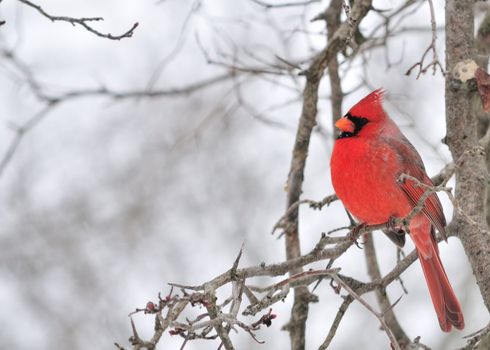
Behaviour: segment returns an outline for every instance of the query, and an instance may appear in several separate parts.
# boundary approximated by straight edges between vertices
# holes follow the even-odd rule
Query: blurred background
[[[126,347],[131,331],[128,313],[170,290],[167,283],[200,284],[227,270],[245,242],[241,266],[284,261],[284,242],[270,231],[285,210],[285,187],[301,104],[304,78],[297,74],[325,44],[324,22],[309,21],[328,6],[329,1],[313,1],[306,5],[270,9],[253,0],[36,1],[48,14],[78,17],[102,17],[106,20],[91,24],[103,33],[121,34],[138,21],[133,37],[115,41],[96,36],[79,26],[51,21],[19,1],[0,2],[0,19],[7,21],[0,29],[0,157],[5,160],[13,146],[18,146],[0,175],[0,341],[5,349],[112,349],[114,341]],[[349,93],[344,100],[344,111],[374,88],[383,87],[389,92],[385,108],[420,152],[431,177],[451,160],[446,146],[440,140],[445,136],[443,75],[405,76],[407,69],[418,61],[431,40],[429,7],[425,1],[415,1],[392,26],[394,34],[352,60],[341,59],[342,88]],[[397,281],[388,288],[392,301],[404,295],[394,311],[408,335],[436,349],[453,349],[466,343],[462,337],[482,328],[487,322],[486,312],[461,244],[454,237],[439,246],[450,279],[462,303],[467,325],[464,331],[441,333],[418,262],[412,265],[402,276],[408,296]],[[307,162],[303,198],[319,200],[332,192],[328,163],[333,143],[328,76],[322,82],[318,116]],[[374,317],[358,304],[351,305],[339,328],[331,349],[387,349],[387,340]],[[321,301],[310,306],[306,348],[316,349],[325,337],[342,300],[325,281],[315,292]],[[349,223],[339,201],[319,212],[302,206],[300,221],[302,251],[310,251],[322,233]],[[246,333],[231,334],[239,349],[288,349],[289,335],[280,329],[289,319],[292,296],[273,308],[278,317],[269,328],[260,330],[256,335],[267,343],[259,345]],[[346,275],[368,281],[363,251],[353,247],[334,264]],[[382,234],[374,234],[382,272],[388,272],[396,263],[396,248]],[[153,335],[154,316],[139,314],[134,319],[141,338]],[[383,21],[384,12],[371,12],[360,27],[366,36]],[[159,348],[178,349],[183,339],[165,334]],[[217,341],[191,341],[185,349],[216,349]],[[379,0],[373,5],[390,13],[400,7],[400,1]],[[58,97],[73,92],[79,93],[49,107],[45,96]],[[437,2],[437,28],[444,28],[444,4]],[[444,30],[438,30],[437,52],[444,59]],[[452,216],[449,201],[441,195],[447,218]],[[368,294],[365,299],[376,306],[374,295]],[[19,139],[18,127],[29,127]],[[383,38],[383,27],[374,35]],[[414,249],[410,241],[404,251]]]

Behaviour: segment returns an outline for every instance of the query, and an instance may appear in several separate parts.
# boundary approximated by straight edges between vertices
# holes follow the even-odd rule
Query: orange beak
[[[355,126],[353,122],[347,118],[345,117],[341,118],[335,123],[335,126],[343,132],[354,132],[355,128]]]

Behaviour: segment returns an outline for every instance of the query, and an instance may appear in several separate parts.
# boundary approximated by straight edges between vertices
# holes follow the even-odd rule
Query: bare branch
[[[390,341],[390,346],[395,350],[402,350],[398,342],[393,333],[386,323],[384,319],[383,315],[374,310],[370,305],[338,276],[333,273],[332,278],[348,292],[353,298],[357,300],[368,310],[377,318],[381,325],[381,326],[386,333]]]
[[[195,0],[192,4],[190,10],[185,18],[181,27],[180,32],[178,36],[177,41],[174,47],[158,64],[150,78],[147,84],[146,89],[148,90],[153,89],[161,74],[165,67],[173,61],[177,57],[184,45],[186,38],[187,29],[191,20],[192,16],[200,9],[202,4],[201,0]]]
[[[326,338],[319,349],[325,349],[334,337],[337,328],[348,307],[354,299],[358,300],[362,303],[360,296],[364,294],[387,286],[398,278],[418,257],[416,249],[399,261],[389,273],[368,283],[361,282],[349,277],[340,275],[338,268],[322,270],[312,270],[293,275],[279,282],[267,287],[246,287],[244,282],[248,279],[261,276],[280,276],[300,266],[306,266],[312,262],[322,260],[339,254],[338,249],[345,244],[352,245],[352,241],[346,236],[341,240],[323,236],[313,251],[316,257],[287,261],[283,263],[244,268],[231,269],[207,282],[197,286],[185,286],[172,283],[170,284],[182,288],[183,296],[171,295],[159,299],[158,307],[151,303],[145,309],[137,309],[136,312],[155,313],[159,323],[155,328],[155,333],[151,340],[146,342],[139,339],[136,346],[148,346],[152,349],[159,340],[164,330],[170,327],[174,328],[171,334],[184,336],[186,340],[199,339],[214,339],[218,336],[209,335],[210,329],[221,327],[222,337],[227,341],[226,333],[236,325],[243,329],[258,341],[252,331],[257,330],[257,324],[272,318],[271,310],[249,326],[242,321],[238,320],[238,309],[241,302],[241,290],[246,291],[246,294],[259,293],[265,293],[264,298],[249,297],[250,303],[241,314],[245,316],[255,315],[262,310],[287,297],[290,290],[298,286],[307,286],[326,276],[342,281],[340,285],[350,293],[342,304]],[[220,310],[228,302],[218,305],[213,292],[229,283],[233,285],[231,300],[237,304],[231,306],[232,312],[224,313]],[[208,313],[198,316],[195,320],[184,323],[176,321],[186,306],[204,305],[208,309]],[[385,313],[391,311],[395,304],[391,305],[380,314],[375,311],[377,318],[385,318]],[[327,249],[319,248],[327,244],[337,244],[333,248]],[[413,343],[422,348],[427,348],[416,338]],[[361,232],[368,232],[375,227],[364,227]],[[161,314],[167,307],[169,311],[164,319]],[[193,294],[188,294],[185,290],[192,290]],[[210,307],[214,310],[209,314]],[[203,330],[198,335],[197,330]],[[449,235],[453,234],[451,229]]]
[[[321,0],[309,0],[294,2],[288,2],[276,4],[272,4],[264,1],[258,0],[250,0],[250,1],[267,9],[283,8],[294,7],[301,7],[315,3],[321,2]]]
[[[106,87],[79,89],[75,89],[59,94],[49,94],[44,91],[44,87],[37,79],[35,75],[25,63],[11,51],[7,50],[1,50],[0,54],[22,75],[22,79],[26,82],[33,94],[45,105],[22,125],[10,125],[15,134],[3,156],[0,160],[0,177],[2,176],[17,150],[26,134],[28,133],[53,111],[55,107],[79,98],[94,97],[100,97],[111,98],[115,100],[134,98],[165,98],[181,96],[188,96],[197,91],[231,80],[234,77],[228,73],[217,75],[213,77],[192,83],[186,86],[163,89],[148,90],[144,89],[139,90],[121,91],[113,90]]]
[[[339,309],[333,321],[327,336],[323,343],[322,343],[318,349],[319,350],[324,350],[328,348],[336,333],[338,327],[343,317],[346,313],[347,309],[354,299],[351,295],[348,295],[344,300]]]
[[[105,20],[101,17],[87,17],[77,18],[65,16],[55,16],[48,13],[40,6],[30,1],[26,0],[17,0],[20,2],[37,10],[40,14],[54,22],[57,21],[66,22],[71,24],[74,26],[79,25],[83,27],[88,31],[100,37],[106,38],[112,40],[120,40],[124,38],[128,38],[132,36],[139,23],[135,22],[131,28],[125,32],[118,35],[114,35],[110,33],[103,33],[99,31],[92,27],[90,23]]]
[[[305,73],[306,83],[303,92],[303,106],[297,130],[296,138],[292,154],[290,170],[288,175],[286,209],[300,200],[305,167],[311,133],[316,123],[318,96],[318,89],[325,70],[330,60],[346,47],[349,34],[352,30],[350,23],[343,23],[328,42],[324,50],[317,55]],[[295,299],[290,321],[287,328],[290,334],[291,348],[298,349],[304,349],[305,339],[305,325],[308,312],[309,293],[306,289],[299,287],[295,291]],[[301,255],[298,227],[298,208],[287,216],[285,234],[286,254],[287,260],[294,260]],[[372,2],[368,0],[355,2],[351,12],[356,28],[369,10]],[[299,273],[302,269],[292,270],[292,273]]]
[[[416,79],[418,79],[421,75],[426,73],[429,68],[433,67],[433,75],[435,75],[438,67],[439,67],[443,76],[445,75],[444,69],[438,58],[436,47],[437,35],[437,27],[435,17],[435,12],[433,2],[432,0],[428,0],[430,11],[431,21],[432,35],[432,39],[430,44],[423,54],[419,62],[416,63],[407,70],[406,75],[409,76],[413,69],[418,67],[419,69]],[[431,50],[432,52],[433,60],[426,65],[424,65],[424,61],[427,55]]]
[[[331,92],[332,126],[341,117],[342,109],[342,104],[344,95],[342,89],[341,80],[339,72],[339,64],[337,55],[334,55],[328,64],[327,68],[330,82]],[[341,17],[342,6],[347,6],[340,0],[333,0],[325,12],[325,19],[327,27],[327,34],[328,40],[332,40],[335,33],[338,29],[341,23],[340,17]]]
[[[393,307],[387,294],[386,288],[381,286],[375,290],[376,297],[381,310],[385,310],[383,317],[387,325],[392,331],[398,343],[403,347],[409,344],[410,340],[401,326],[398,321],[392,308]],[[369,233],[364,236],[364,250],[368,272],[369,275],[372,281],[379,280],[382,278],[378,263],[372,233]]]
[[[464,347],[457,349],[458,350],[483,350],[489,347],[490,343],[490,324],[485,327],[475,332],[464,337],[468,341]]]
[[[38,112],[31,117],[24,125],[20,126],[11,126],[15,134],[11,142],[0,161],[0,177],[4,174],[5,170],[10,163],[18,148],[27,133],[32,130],[35,126],[51,112],[56,103],[50,103],[43,108]]]
[[[300,200],[294,203],[287,209],[285,213],[278,221],[273,227],[272,234],[278,229],[283,228],[281,229],[287,230],[286,226],[286,218],[302,204],[309,204],[310,208],[321,210],[324,206],[329,204],[337,200],[339,198],[334,194],[327,196],[319,202],[307,199]]]

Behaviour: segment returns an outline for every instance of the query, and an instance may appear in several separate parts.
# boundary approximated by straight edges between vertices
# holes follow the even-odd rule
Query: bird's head
[[[387,117],[385,111],[383,110],[382,103],[384,92],[382,89],[377,89],[369,94],[352,107],[349,112],[337,121],[335,125],[341,132],[339,138],[351,137],[357,135],[368,126],[371,127],[384,121]]]

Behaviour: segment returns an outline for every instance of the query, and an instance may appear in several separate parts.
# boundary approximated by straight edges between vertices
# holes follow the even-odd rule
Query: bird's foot
[[[350,240],[354,244],[360,249],[362,249],[363,248],[359,245],[358,240],[359,233],[362,229],[366,227],[368,225],[365,223],[360,223],[353,228],[348,235]]]
[[[383,231],[387,236],[393,242],[399,247],[403,247],[405,243],[405,234],[407,230],[403,223],[400,223],[400,219],[395,217],[391,216],[386,223],[386,227]]]
[[[386,224],[387,229],[393,232],[401,235],[405,233],[405,229],[404,224],[399,222],[399,218],[392,216],[390,216],[390,217]]]

